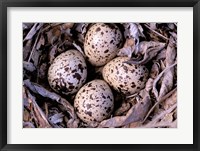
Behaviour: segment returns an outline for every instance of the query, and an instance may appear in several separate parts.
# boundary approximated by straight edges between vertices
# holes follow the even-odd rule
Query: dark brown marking
[[[121,45],[120,41],[116,46],[117,46],[118,49]]]
[[[72,76],[75,78],[79,80],[81,79],[81,75],[77,73],[76,73]]]
[[[92,83],[90,83],[89,82],[88,87],[92,87]]]
[[[65,71],[68,71],[69,69],[69,67],[67,67],[66,66]]]
[[[73,72],[71,73],[74,73],[78,70],[75,69],[71,71]]]
[[[88,116],[92,117],[92,112],[90,111],[85,111],[85,114],[90,115]]]
[[[133,69],[132,68],[131,73],[134,73],[136,71]],[[136,72],[136,74],[137,74],[137,73]]]
[[[91,108],[91,104],[86,104],[86,108],[89,109]]]
[[[127,74],[128,71],[128,67],[127,66],[123,66],[123,68]]]
[[[96,30],[96,32],[99,32],[101,29],[99,26]]]
[[[91,93],[90,98],[92,101],[93,99],[92,94]]]
[[[78,67],[81,71],[82,73],[84,69],[82,65],[80,64],[78,64]]]
[[[132,82],[131,85],[132,88],[135,88],[136,86],[134,82]]]
[[[111,111],[111,107],[110,107],[105,111],[108,113],[112,112]]]
[[[109,50],[108,49],[104,51],[104,53],[108,53]]]
[[[70,89],[74,89],[74,86],[70,85],[69,88]]]
[[[139,81],[143,81],[144,77],[143,76],[139,78]]]

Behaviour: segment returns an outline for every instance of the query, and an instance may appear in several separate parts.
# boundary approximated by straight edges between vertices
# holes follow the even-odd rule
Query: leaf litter
[[[89,124],[83,123],[77,116],[73,104],[74,95],[66,97],[53,91],[48,84],[47,75],[48,68],[56,56],[68,49],[76,49],[84,55],[83,45],[86,32],[92,24],[88,23],[23,23],[23,107],[23,127],[26,128],[109,128],[177,128],[177,23],[118,23],[124,37],[124,44],[118,51],[118,56],[126,56],[131,59],[125,63],[132,64],[142,64],[148,67],[150,73],[144,89],[135,94],[127,96],[121,95],[114,91],[116,104],[112,115],[107,119],[99,123],[97,122],[93,122]],[[101,77],[101,73],[102,67],[97,67],[93,70],[96,71],[90,76]]]

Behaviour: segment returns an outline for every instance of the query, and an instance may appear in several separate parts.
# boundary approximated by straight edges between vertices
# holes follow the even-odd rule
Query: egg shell
[[[80,52],[76,50],[67,50],[67,51],[61,54],[55,58],[53,62],[49,68],[48,73],[48,78],[49,84],[54,91],[67,95],[76,93],[85,82],[87,77],[87,68],[86,63],[84,58]]]
[[[126,95],[134,94],[134,93],[138,92],[145,87],[145,84],[147,80],[148,76],[148,70],[145,66],[141,65],[128,64],[124,62],[129,60],[129,58],[127,57],[117,57],[105,65],[102,71],[103,77],[106,82],[112,87],[119,92],[120,92]]]
[[[79,118],[83,121],[88,124],[91,122],[100,122],[110,116],[113,110],[114,106],[114,98],[111,90],[108,84],[103,80],[96,79],[87,83],[80,89],[76,95],[74,102],[74,106],[77,114]]]
[[[104,65],[116,56],[118,52],[119,48],[121,48],[123,39],[122,36],[120,29],[114,24],[108,24],[100,23],[96,23],[90,28],[89,29],[85,37],[84,45],[84,49],[86,56],[87,56],[90,63],[95,66],[100,66]]]

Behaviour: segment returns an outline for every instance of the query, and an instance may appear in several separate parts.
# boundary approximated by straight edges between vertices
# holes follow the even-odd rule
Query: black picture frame
[[[200,150],[200,132],[199,128],[200,124],[200,113],[199,92],[198,94],[200,84],[198,77],[200,77],[200,69],[199,71],[200,63],[200,52],[199,54],[200,46],[200,0],[135,0],[95,0],[97,1],[89,0],[30,0],[4,0],[0,2],[0,34],[1,32],[0,41],[0,150],[5,151],[13,150],[11,151],[34,150],[70,150],[74,151],[83,150],[102,150],[106,151],[111,150],[135,150],[146,151],[161,150],[166,151],[171,150],[192,151],[196,151]],[[193,98],[193,119],[194,123],[193,124],[193,144],[156,144],[156,139],[154,144],[151,145],[147,144],[138,145],[140,144],[132,144],[124,145],[120,144],[116,145],[110,144],[107,145],[103,144],[87,144],[83,145],[79,144],[74,145],[70,144],[61,145],[55,144],[48,145],[42,144],[41,145],[37,144],[36,145],[30,144],[8,144],[7,141],[7,8],[10,7],[193,7],[193,46]]]

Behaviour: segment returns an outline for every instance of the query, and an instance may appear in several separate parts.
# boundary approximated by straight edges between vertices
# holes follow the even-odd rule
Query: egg
[[[73,50],[67,50],[66,52],[62,53],[55,58],[49,68],[48,73],[48,81],[51,88],[55,91],[62,94],[67,95],[76,93],[85,82],[87,77],[87,68],[85,60],[81,53],[79,51],[75,50],[71,49]]]
[[[91,122],[100,122],[105,119],[109,117],[110,117],[114,107],[114,98],[111,90],[108,84],[103,80],[96,79],[94,80],[89,82],[84,85],[78,92],[75,97],[74,102],[74,107],[77,114],[80,119],[84,122],[88,124]]]
[[[90,63],[95,66],[100,66],[104,65],[111,60],[117,55],[119,48],[121,48],[123,39],[122,34],[119,28],[114,24],[96,23],[90,28],[86,34],[84,42],[84,48],[85,54],[87,57]]]
[[[140,65],[128,64],[124,62],[129,60],[129,57],[117,57],[105,65],[102,71],[103,79],[112,87],[117,91],[123,94],[128,95],[138,92],[145,87],[145,83],[146,83],[148,76],[148,70],[144,65]]]

